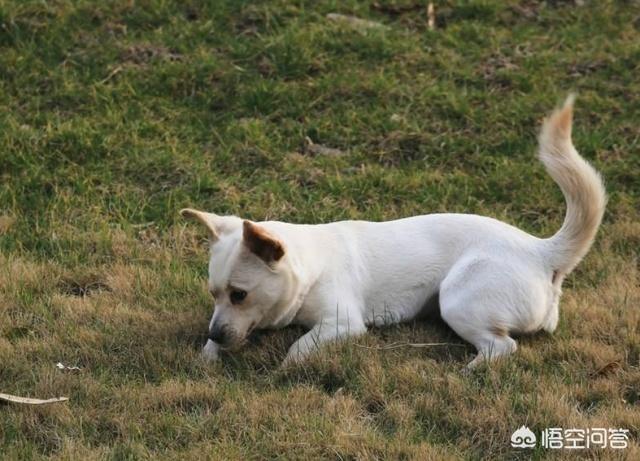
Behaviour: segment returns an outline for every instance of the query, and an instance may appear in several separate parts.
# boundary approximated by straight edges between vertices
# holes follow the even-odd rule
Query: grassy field
[[[56,458],[61,459],[530,459],[588,457],[640,459],[640,297],[638,255],[640,244],[640,4],[636,1],[435,1],[436,28],[427,28],[426,2],[417,1],[143,1],[0,0],[0,392],[40,397],[69,396],[69,403],[45,407],[0,406],[0,459]],[[206,287],[206,241],[201,229],[180,219],[178,209],[188,206],[250,218],[315,223],[344,219],[381,220],[431,212],[468,212],[494,216],[540,236],[549,236],[560,226],[565,210],[562,194],[535,159],[536,133],[541,118],[572,90],[578,91],[574,140],[580,152],[604,174],[610,199],[604,223],[592,252],[565,283],[558,332],[521,338],[519,352],[511,359],[465,376],[458,372],[475,352],[437,320],[379,330],[327,351],[302,366],[284,371],[277,366],[301,329],[256,334],[246,348],[210,367],[199,358],[212,306]],[[524,423],[537,433],[546,428],[629,428],[632,445],[625,451],[514,450],[509,445],[510,434]],[[368,29],[327,20],[326,13],[352,14],[387,26]],[[306,137],[321,145],[341,150],[342,155],[314,154],[304,147]],[[405,342],[450,344],[423,348],[389,346]],[[83,368],[78,372],[62,372],[54,367],[57,361]]]

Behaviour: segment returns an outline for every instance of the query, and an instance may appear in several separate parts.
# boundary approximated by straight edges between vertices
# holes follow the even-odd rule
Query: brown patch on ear
[[[243,223],[243,240],[249,250],[268,264],[281,259],[285,252],[283,244],[279,240],[268,233],[264,228],[246,220]]]

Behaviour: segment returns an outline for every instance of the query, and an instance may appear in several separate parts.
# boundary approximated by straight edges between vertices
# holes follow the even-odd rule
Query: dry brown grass
[[[69,403],[39,408],[0,405],[0,459],[335,459],[538,459],[575,457],[575,451],[511,450],[509,435],[524,423],[537,432],[547,427],[621,427],[631,430],[631,447],[624,451],[579,452],[583,457],[640,459],[640,286],[638,260],[640,241],[638,126],[640,31],[638,2],[443,0],[435,1],[436,28],[429,30],[423,1],[403,0],[293,2],[289,0],[247,1],[1,0],[0,11],[0,391],[38,397],[69,396]],[[537,121],[572,89],[578,93],[574,138],[578,150],[604,174],[610,199],[595,247],[566,281],[558,332],[520,338],[516,356],[467,376],[458,372],[475,352],[439,322],[430,321],[373,331],[356,341],[327,348],[303,366],[281,371],[279,363],[301,329],[255,334],[245,349],[210,367],[199,356],[212,306],[205,286],[206,252],[202,234],[181,222],[177,210],[189,206],[251,218],[315,223],[347,219],[385,220],[429,212],[468,212],[494,216],[543,237],[557,231],[565,211],[561,194],[534,157]],[[342,13],[386,24],[385,30],[356,31],[326,20],[327,13]],[[304,148],[307,136],[316,144],[341,150],[342,156],[312,155]],[[405,342],[452,344],[448,346],[383,348]],[[63,372],[54,367],[58,361],[83,368],[78,372]]]
[[[8,457],[38,452],[61,458],[99,459],[105,456],[157,456],[180,459],[264,457],[370,459],[378,458],[441,459],[489,452],[498,457],[519,455],[507,446],[511,432],[524,423],[536,431],[546,427],[622,427],[632,430],[631,447],[623,454],[630,460],[640,453],[636,438],[640,424],[640,348],[639,315],[640,293],[637,261],[616,254],[616,244],[638,239],[639,226],[625,222],[605,226],[597,248],[569,281],[562,302],[562,320],[557,334],[521,338],[517,356],[465,377],[458,370],[474,353],[443,326],[423,323],[375,331],[353,343],[332,346],[302,367],[282,371],[277,365],[297,332],[289,330],[260,335],[236,356],[225,356],[221,364],[206,366],[197,355],[207,321],[207,294],[202,282],[182,265],[195,254],[204,263],[199,237],[181,225],[152,245],[114,239],[120,253],[115,262],[90,269],[65,270],[53,263],[40,263],[3,255],[0,288],[2,316],[0,343],[1,379],[7,392],[37,396],[70,395],[70,403],[43,408],[2,407],[6,422],[2,430],[22,434],[6,453]],[[449,342],[452,346],[382,349],[385,344],[404,342]],[[61,372],[53,366],[58,361],[82,367],[80,372]],[[69,290],[69,286],[93,286],[97,289]],[[146,254],[144,262],[135,263],[135,254]]]

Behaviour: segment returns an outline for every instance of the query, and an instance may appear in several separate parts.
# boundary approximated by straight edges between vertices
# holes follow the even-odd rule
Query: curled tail
[[[560,275],[560,279],[574,268],[586,254],[591,246],[604,213],[606,202],[605,190],[601,176],[591,165],[580,156],[574,147],[571,138],[574,96],[570,95],[562,107],[554,112],[544,121],[539,137],[539,157],[550,175],[560,187],[566,200],[567,208],[565,219],[559,231],[545,242],[549,259],[553,269]]]

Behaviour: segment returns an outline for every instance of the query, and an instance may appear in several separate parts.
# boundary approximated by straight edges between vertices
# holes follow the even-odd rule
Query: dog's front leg
[[[295,363],[299,363],[316,351],[324,344],[362,334],[366,332],[366,328],[362,319],[354,316],[354,318],[342,319],[338,321],[331,319],[319,322],[314,327],[301,337],[290,347],[282,365],[285,366]]]

